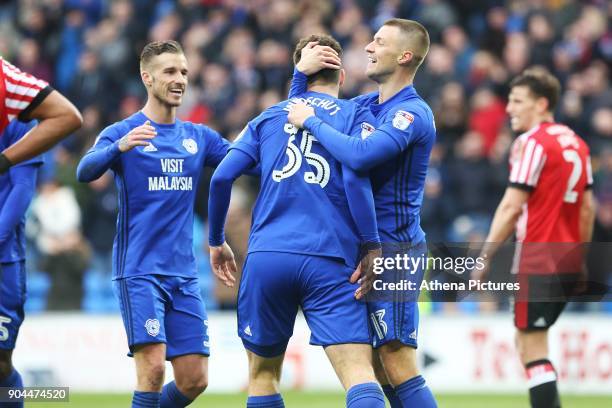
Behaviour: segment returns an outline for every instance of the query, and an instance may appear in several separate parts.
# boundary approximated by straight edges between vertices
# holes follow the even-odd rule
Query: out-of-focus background
[[[594,241],[612,242],[612,91],[610,87],[610,62],[612,58],[611,3],[604,0],[403,0],[251,0],[4,0],[0,2],[0,54],[20,68],[46,80],[65,95],[83,112],[84,126],[46,156],[37,195],[28,215],[28,287],[27,319],[15,356],[29,361],[30,379],[35,382],[74,381],[51,363],[44,365],[31,348],[58,352],[72,346],[95,343],[104,350],[107,335],[116,340],[112,347],[124,353],[117,306],[110,284],[111,254],[118,200],[110,173],[88,185],[75,182],[75,165],[104,127],[133,113],[142,107],[146,95],[139,76],[138,55],[149,40],[177,39],[183,45],[189,64],[189,88],[178,115],[183,119],[209,125],[231,141],[257,113],[286,97],[292,67],[291,54],[299,37],[326,31],[339,40],[344,49],[343,63],[348,75],[342,95],[349,98],[376,88],[364,75],[367,60],[364,48],[380,25],[390,17],[412,18],[427,26],[433,44],[415,80],[416,90],[434,108],[438,141],[431,156],[421,220],[430,242],[478,242],[484,239],[496,206],[506,186],[508,149],[513,138],[504,110],[509,80],[534,63],[549,68],[560,80],[564,89],[556,114],[557,120],[571,126],[590,146],[593,158],[594,190],[598,203]],[[466,322],[452,329],[466,341],[452,346],[456,353],[471,347],[505,360],[474,368],[466,374],[484,389],[523,391],[521,374],[513,354],[511,318],[507,303],[452,303],[430,302],[422,304],[423,342],[427,348],[426,330],[448,339],[448,320]],[[569,310],[582,316],[568,315],[555,335],[553,349],[568,360],[566,376],[573,391],[603,392],[612,390],[612,306],[608,303],[571,304]],[[206,244],[209,170],[201,181],[196,204],[195,245],[204,297],[210,311],[235,309],[236,293],[217,284],[209,270]],[[252,204],[257,192],[257,180],[245,177],[234,186],[227,236],[241,264],[244,259]],[[231,352],[241,353],[232,313],[213,313],[212,321],[218,318],[219,344],[232,344]],[[293,385],[317,388],[320,384],[302,367],[287,371]],[[97,384],[79,382],[81,389],[115,389]],[[431,356],[428,367],[433,371],[443,357]],[[132,383],[117,382],[117,390],[129,389]],[[215,386],[214,361],[211,367],[211,386]],[[69,311],[70,315],[48,315],[52,311]],[[461,368],[461,360],[442,367]],[[223,383],[217,388],[230,391],[236,388]],[[590,326],[576,329],[577,321]],[[595,355],[575,355],[592,350]],[[120,355],[122,365],[131,363]]]

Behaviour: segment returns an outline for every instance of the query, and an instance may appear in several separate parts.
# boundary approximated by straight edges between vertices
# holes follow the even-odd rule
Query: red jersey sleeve
[[[509,185],[515,187],[529,191],[531,191],[537,186],[540,175],[546,161],[546,156],[544,148],[538,141],[533,138],[523,138],[521,137],[514,142],[510,159],[510,163],[511,169],[509,179]]]

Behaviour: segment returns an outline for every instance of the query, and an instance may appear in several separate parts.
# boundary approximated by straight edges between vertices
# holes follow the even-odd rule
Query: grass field
[[[450,395],[446,394],[437,396],[440,408],[528,408],[527,395]],[[130,395],[88,394],[72,394],[69,403],[31,403],[25,405],[35,408],[84,407],[101,408],[112,408],[129,407],[131,399]],[[287,392],[284,395],[285,405],[289,408],[344,408],[344,395],[336,393],[315,393]],[[241,408],[245,406],[246,396],[242,394],[206,394],[189,407],[228,408]],[[562,396],[562,404],[564,408],[612,408],[612,397],[596,396]]]

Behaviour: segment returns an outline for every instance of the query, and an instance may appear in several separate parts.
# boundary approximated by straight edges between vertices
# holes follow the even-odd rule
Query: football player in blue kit
[[[435,125],[431,109],[417,93],[413,84],[415,73],[427,54],[429,47],[429,36],[426,29],[414,20],[392,19],[385,22],[365,49],[369,59],[366,75],[379,84],[379,91],[356,97],[354,101],[364,107],[368,107],[377,119],[378,128],[365,139],[351,137],[339,131],[312,107],[305,104],[294,104],[288,116],[289,122],[312,133],[331,154],[344,165],[358,171],[370,171],[380,237],[385,257],[394,257],[399,251],[416,258],[426,255],[425,235],[420,226],[420,208],[422,203],[425,179],[430,153],[435,141]],[[398,295],[393,300],[389,294],[381,294],[368,301],[371,325],[374,331],[373,344],[381,364],[375,359],[377,377],[393,407],[436,407],[435,399],[417,369],[416,354],[418,331],[418,309],[416,301],[418,292]],[[290,96],[301,93],[306,87],[306,74],[311,74],[322,66],[333,66],[334,60],[327,49],[327,57],[313,52],[311,60],[304,57],[302,65],[296,65]],[[413,280],[418,288],[424,272],[422,268],[414,274],[409,271],[392,271],[393,278],[397,283],[406,278]],[[364,295],[358,292],[357,297]]]
[[[342,132],[359,139],[374,128],[374,118],[369,111],[352,102],[336,99],[345,73],[337,70],[323,70],[308,78],[308,90],[292,100],[284,101],[266,110],[247,125],[213,175],[209,200],[211,262],[215,274],[230,287],[234,285],[235,260],[223,232],[230,199],[232,182],[255,163],[261,165],[261,189],[254,208],[248,250],[238,293],[238,333],[247,351],[249,363],[249,381],[247,407],[270,408],[285,407],[278,387],[284,355],[300,306],[311,331],[311,344],[323,346],[345,390],[347,408],[384,408],[384,396],[376,380],[372,365],[371,336],[367,322],[366,304],[355,300],[353,294],[357,287],[348,280],[359,262],[361,252],[367,253],[362,268],[380,253],[373,198],[369,178],[343,166],[321,147],[309,132],[300,130],[287,122],[288,107],[298,99],[312,104],[320,115]],[[303,47],[313,41],[332,47],[340,54],[340,45],[330,36],[313,36],[298,42],[293,60],[299,61]]]
[[[43,157],[39,156],[12,166],[7,173],[0,174],[0,387],[23,388],[21,375],[12,364],[12,355],[20,327],[24,319],[24,306],[26,298],[25,245],[25,214],[35,193],[38,170],[42,162]],[[15,119],[8,124],[0,138],[0,151],[20,140],[27,132],[35,126],[35,121],[25,123]],[[23,401],[11,403],[5,402],[2,406],[8,408],[16,408],[23,407]]]
[[[141,77],[148,94],[147,102],[141,111],[104,129],[89,152],[82,159],[77,170],[78,181],[88,182],[98,178],[109,169],[113,172],[119,195],[119,211],[113,251],[113,285],[119,301],[130,350],[136,365],[137,383],[132,402],[133,407],[183,407],[190,403],[207,387],[209,346],[207,313],[201,296],[193,250],[193,207],[199,178],[204,166],[216,167],[226,154],[229,144],[215,131],[203,125],[182,121],[176,118],[176,108],[180,105],[187,86],[187,62],[181,47],[176,41],[151,42],[143,49],[140,60]],[[171,361],[175,380],[162,387],[164,380],[165,359]]]

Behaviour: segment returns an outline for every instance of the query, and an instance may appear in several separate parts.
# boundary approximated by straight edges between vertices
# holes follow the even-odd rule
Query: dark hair
[[[393,18],[384,22],[383,26],[391,26],[399,28],[409,42],[408,47],[413,54],[413,58],[408,66],[415,71],[417,70],[424,60],[429,50],[430,44],[430,39],[427,29],[417,21],[397,18]]]
[[[532,67],[527,69],[522,73],[511,81],[510,88],[518,86],[524,86],[528,88],[530,92],[538,98],[541,97],[545,98],[548,102],[548,111],[553,112],[555,109],[559,99],[561,88],[561,86],[559,82],[549,71],[542,67]]]
[[[181,46],[177,41],[171,40],[164,41],[157,41],[149,43],[144,47],[141,53],[140,58],[140,64],[141,68],[146,65],[151,61],[153,57],[160,55],[164,53],[183,54],[183,50]]]
[[[335,50],[341,58],[342,54],[342,46],[332,37],[325,34],[314,34],[307,37],[300,39],[295,48],[293,59],[294,64],[296,64],[301,60],[302,50],[309,42],[317,42],[319,45],[328,46]],[[316,73],[308,76],[308,85],[315,81],[320,80],[329,83],[337,83],[339,79],[339,69],[324,68]]]

